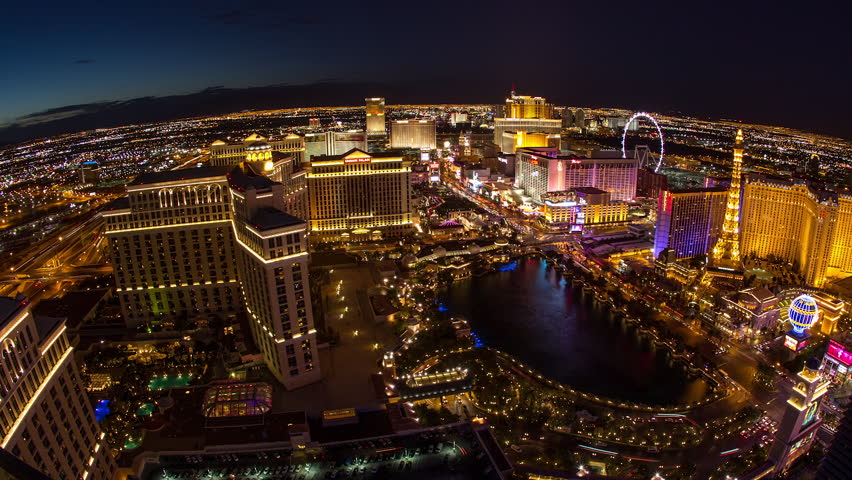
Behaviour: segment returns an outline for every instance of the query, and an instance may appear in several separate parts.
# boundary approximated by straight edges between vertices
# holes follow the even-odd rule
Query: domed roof
[[[819,370],[820,364],[821,363],[819,358],[817,357],[812,357],[807,360],[806,359],[805,365],[806,367],[812,370]]]
[[[271,145],[264,141],[255,141],[246,146],[246,151],[255,151],[266,150],[271,149]]]
[[[816,320],[818,312],[818,308],[815,299],[808,295],[801,295],[792,301],[788,309],[788,315],[794,332],[798,333],[802,333],[813,325]]]

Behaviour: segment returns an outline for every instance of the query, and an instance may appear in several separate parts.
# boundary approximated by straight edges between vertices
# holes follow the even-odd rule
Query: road
[[[31,304],[42,299],[60,295],[69,290],[76,284],[85,279],[109,274],[113,270],[104,256],[105,238],[100,232],[103,227],[103,220],[93,208],[77,223],[56,232],[44,241],[23,252],[18,263],[10,267],[8,272],[0,273],[0,296],[14,296],[22,293]],[[100,206],[106,202],[99,202]]]

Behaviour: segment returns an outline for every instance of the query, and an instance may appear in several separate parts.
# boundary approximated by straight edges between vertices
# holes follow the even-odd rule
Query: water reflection
[[[498,272],[457,282],[441,293],[441,300],[451,314],[460,314],[467,318],[481,343],[505,351],[549,377],[581,390],[614,398],[653,403],[693,402],[703,397],[709,387],[700,379],[689,379],[679,365],[671,363],[664,349],[656,349],[651,338],[641,336],[609,311],[609,306],[594,301],[593,295],[575,287],[558,272],[539,259],[523,259],[516,265]]]

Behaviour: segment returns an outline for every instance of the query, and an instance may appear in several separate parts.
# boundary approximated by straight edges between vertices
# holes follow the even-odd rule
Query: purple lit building
[[[727,190],[723,188],[706,188],[708,189],[664,190],[658,198],[658,204],[654,251],[655,258],[667,247],[673,250],[677,259],[686,258],[707,254],[712,248],[721,232],[726,208]]]

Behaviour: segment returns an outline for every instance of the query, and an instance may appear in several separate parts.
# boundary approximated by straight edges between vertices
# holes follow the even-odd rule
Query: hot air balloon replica
[[[807,341],[810,336],[807,331],[816,321],[818,317],[818,307],[815,299],[808,295],[803,294],[794,299],[788,309],[788,315],[791,326],[791,330],[787,334],[785,338],[785,346],[794,351],[799,351],[807,345]]]

